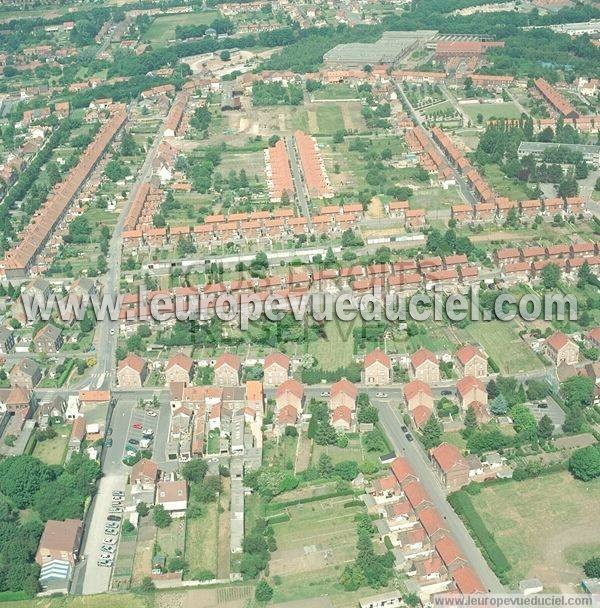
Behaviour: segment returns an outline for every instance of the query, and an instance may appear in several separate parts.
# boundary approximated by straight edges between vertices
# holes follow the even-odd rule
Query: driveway
[[[565,418],[565,412],[551,396],[548,396],[547,401],[548,408],[541,408],[537,405],[529,402],[527,405],[538,422],[546,414],[552,421],[555,427],[555,433],[560,431]]]

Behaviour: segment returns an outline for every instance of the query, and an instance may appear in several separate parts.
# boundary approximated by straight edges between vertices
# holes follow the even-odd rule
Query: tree
[[[477,429],[478,425],[476,414],[474,408],[470,405],[465,415],[464,420],[464,435],[467,437],[473,433]]]
[[[356,478],[359,472],[359,468],[357,462],[351,460],[347,460],[339,463],[335,465],[334,470],[335,474],[340,476],[343,480],[347,481],[351,481]]]
[[[537,437],[537,424],[534,416],[530,409],[527,406],[519,404],[510,409],[510,415],[513,421],[513,425],[516,432],[523,435],[528,441],[534,441]]]
[[[503,395],[499,395],[493,399],[490,404],[490,411],[495,415],[501,416],[506,414],[508,410],[508,405]]]
[[[255,591],[255,599],[259,602],[265,603],[271,600],[273,596],[273,590],[271,586],[263,579],[257,584]]]
[[[35,495],[43,485],[52,480],[53,476],[50,468],[39,460],[29,455],[22,455],[4,459],[0,463],[0,492],[10,500],[17,509],[24,509],[31,505]]]
[[[600,578],[600,556],[596,556],[589,559],[584,563],[583,568],[585,573],[587,577],[594,578]]]
[[[317,469],[321,477],[330,477],[334,471],[332,459],[328,454],[322,453],[319,458],[317,466]]]
[[[182,468],[182,475],[189,483],[201,483],[204,479],[208,469],[208,464],[205,460],[199,459],[195,459],[185,463]]]
[[[554,430],[554,424],[548,415],[544,414],[538,423],[537,430],[537,434],[538,438],[542,441],[549,441],[552,437]]]
[[[576,450],[572,453],[569,462],[569,469],[573,476],[585,482],[600,477],[600,448],[596,445],[586,447]]]
[[[172,519],[169,513],[165,510],[163,505],[156,505],[153,510],[153,516],[154,524],[159,528],[167,528],[171,523]]]
[[[423,444],[426,449],[429,449],[437,446],[441,444],[443,433],[443,427],[437,416],[431,415],[429,419],[423,428],[422,434],[423,438]]]
[[[592,404],[595,384],[592,378],[580,376],[574,376],[564,381],[561,385],[561,391],[565,399],[567,406],[572,407],[578,407],[583,408]]]
[[[555,289],[558,285],[560,281],[561,275],[561,271],[558,265],[552,263],[546,265],[542,270],[540,274],[543,286],[547,289]]]
[[[231,57],[230,51],[226,49],[226,50],[221,51],[220,55],[220,59],[225,62],[228,61],[230,61]]]
[[[149,509],[148,505],[144,502],[139,502],[136,506],[136,510],[140,517],[144,517],[148,515],[149,511]]]

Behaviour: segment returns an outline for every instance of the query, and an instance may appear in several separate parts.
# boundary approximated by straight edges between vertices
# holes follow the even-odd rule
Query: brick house
[[[410,369],[413,378],[421,380],[426,383],[430,384],[440,381],[440,372],[438,360],[435,354],[425,348],[421,348],[412,354],[410,361]]]
[[[293,379],[289,379],[280,385],[275,395],[276,405],[276,410],[280,411],[286,406],[290,405],[295,409],[297,413],[301,412],[303,408],[304,398],[304,389],[301,383]]]
[[[129,354],[126,358],[120,361],[118,365],[117,376],[119,386],[127,388],[141,388],[147,376],[148,370],[146,362],[144,359],[135,354]]]
[[[218,386],[232,386],[239,385],[240,381],[241,367],[241,359],[236,355],[225,353],[220,356],[217,359],[214,366],[214,384]]]
[[[447,443],[443,443],[438,446],[429,450],[430,457],[434,470],[446,488],[452,491],[457,490],[469,483],[469,466],[467,461],[462,455],[456,446]]]
[[[427,384],[421,380],[416,379],[404,385],[404,399],[407,410],[410,412],[420,406],[424,406],[433,411],[434,401],[432,392],[428,384]]]
[[[187,481],[183,480],[169,481],[167,480],[158,482],[156,489],[156,493],[155,504],[163,506],[165,510],[174,518],[184,517],[187,507]]]
[[[392,366],[390,358],[383,352],[379,349],[375,349],[366,355],[364,359],[364,384],[369,385],[386,385],[391,383],[392,379]]]
[[[596,327],[588,332],[586,338],[591,347],[600,349],[600,327]]]
[[[330,402],[329,406],[331,411],[334,411],[341,406],[345,406],[353,412],[356,408],[356,400],[358,393],[356,386],[345,378],[343,378],[332,385],[330,393]]]
[[[483,351],[470,344],[467,344],[460,348],[456,354],[457,366],[462,376],[473,376],[477,378],[484,377],[487,375],[487,354]]]
[[[38,547],[35,558],[36,562],[41,566],[48,562],[55,560],[66,561],[73,565],[77,562],[78,556],[83,534],[83,521],[74,519],[69,519],[62,521],[50,520],[46,522]]]
[[[264,371],[263,384],[268,387],[275,387],[279,386],[289,378],[290,361],[288,357],[282,353],[276,351],[271,353],[265,358],[263,367]]]
[[[62,333],[61,329],[51,324],[47,324],[37,332],[33,339],[34,346],[38,352],[55,353],[59,351],[63,343]]]
[[[488,395],[485,386],[481,380],[473,376],[465,376],[458,381],[456,385],[462,411],[465,412],[472,406],[479,422],[487,422],[490,417],[487,411]]]
[[[570,365],[574,365],[578,362],[579,352],[579,346],[571,340],[568,336],[561,332],[556,332],[545,340],[545,353],[557,367],[563,363]]]
[[[132,493],[154,490],[158,479],[158,465],[151,460],[143,458],[132,467],[130,475],[130,483],[132,487]]]
[[[165,367],[165,377],[167,386],[172,382],[184,382],[188,385],[191,381],[193,365],[194,363],[192,358],[182,353],[178,353],[170,358]]]
[[[9,374],[9,378],[11,386],[16,386],[32,390],[40,381],[42,377],[41,367],[32,359],[24,358],[19,361],[14,365]]]

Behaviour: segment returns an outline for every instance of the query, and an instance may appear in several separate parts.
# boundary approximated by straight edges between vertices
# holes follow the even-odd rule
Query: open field
[[[316,111],[318,134],[332,134],[345,129],[344,120],[340,106],[336,104],[325,104],[316,106]]]
[[[422,208],[428,211],[437,211],[443,209],[449,211],[452,205],[458,204],[462,201],[456,187],[451,187],[446,190],[440,187],[428,188],[415,188],[413,196],[410,200],[410,208],[417,209]]]
[[[355,325],[360,321],[356,320],[352,322],[330,321],[325,326],[326,338],[321,338],[316,341],[307,344],[307,352],[313,355],[317,360],[319,367],[326,371],[331,371],[348,365],[353,361],[354,343],[352,331]]]
[[[584,483],[574,480],[570,474],[563,472],[544,476],[521,483],[516,482],[486,486],[480,494],[471,497],[475,507],[512,566],[508,574],[513,588],[523,578],[537,577],[543,582],[546,591],[574,593],[584,575],[578,563],[598,548],[598,542],[590,532],[600,527],[600,512],[597,507],[600,496],[600,481]]]
[[[330,85],[327,85],[320,89],[314,92],[313,96],[315,100],[328,100],[351,99],[358,99],[358,95],[355,88],[347,84],[334,84]]]
[[[114,594],[110,596],[104,595],[71,596],[45,597],[36,599],[19,601],[9,601],[1,603],[4,608],[106,608],[110,605],[110,608],[146,608],[146,600],[141,596],[130,594]]]
[[[150,27],[144,35],[144,41],[152,43],[164,44],[175,37],[175,30],[177,26],[186,25],[208,25],[220,14],[215,11],[207,11],[205,12],[195,12],[180,14],[160,16],[155,19]]]
[[[328,454],[331,458],[334,465],[342,461],[353,460],[360,463],[364,460],[364,455],[359,438],[349,439],[348,446],[344,448],[330,445],[322,445],[314,444],[312,452],[312,464],[316,466],[322,453]]]
[[[507,118],[511,119],[515,118],[519,118],[521,114],[517,106],[511,102],[503,102],[499,103],[460,104],[464,112],[468,114],[473,121],[476,121],[478,114],[482,114],[484,121],[486,121],[491,118]]]
[[[524,341],[519,337],[514,324],[498,321],[478,322],[470,324],[464,331],[466,341],[470,339],[480,343],[484,347],[488,354],[498,365],[502,373],[509,374],[532,371],[543,367],[540,360]]]

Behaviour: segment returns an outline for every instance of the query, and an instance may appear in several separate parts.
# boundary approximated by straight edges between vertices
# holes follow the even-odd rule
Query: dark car
[[[403,433],[407,433],[408,431],[408,430],[407,426],[403,425],[401,425],[401,429]]]
[[[537,407],[540,409],[546,409],[548,408],[548,404],[546,401],[542,401],[537,404]]]
[[[405,437],[407,440],[407,441],[412,442],[414,440],[413,436],[409,433],[407,433],[406,432]]]
[[[113,443],[113,439],[111,438],[107,438],[105,442],[106,447],[112,447]]]
[[[129,438],[131,439],[128,439],[128,443],[135,446],[139,446],[140,442],[139,440],[133,438]]]
[[[108,515],[107,518],[108,521],[117,522],[121,521],[121,516],[110,514],[112,515]]]
[[[113,431],[112,427],[108,427],[106,431],[106,436],[108,436],[112,435]]]
[[[450,390],[442,390],[441,393],[443,396],[447,396],[452,394],[452,391]]]

